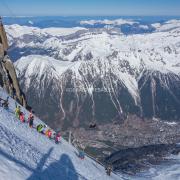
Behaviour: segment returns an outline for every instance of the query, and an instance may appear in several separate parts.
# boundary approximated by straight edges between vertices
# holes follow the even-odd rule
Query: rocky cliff
[[[26,106],[26,102],[25,97],[19,86],[19,84],[14,66],[11,60],[7,54],[8,47],[8,43],[5,30],[4,29],[2,22],[0,25],[0,86],[1,86],[14,98],[21,104],[24,106]]]

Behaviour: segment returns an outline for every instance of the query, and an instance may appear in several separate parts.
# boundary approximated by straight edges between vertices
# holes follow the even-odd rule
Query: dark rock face
[[[180,77],[172,73],[166,74],[158,72],[145,71],[138,82],[140,99],[137,103],[134,98],[125,85],[113,74],[107,74],[107,77],[100,78],[98,75],[94,77],[90,74],[84,75],[82,72],[82,81],[75,78],[72,71],[68,71],[59,79],[52,79],[55,77],[47,77],[48,72],[43,76],[47,76],[40,81],[36,81],[36,77],[31,77],[29,88],[26,90],[24,75],[22,72],[20,78],[20,84],[27,94],[28,102],[32,105],[39,116],[49,122],[52,127],[56,128],[57,124],[65,129],[69,127],[88,127],[90,123],[95,121],[99,124],[102,124],[112,122],[121,122],[126,119],[128,114],[134,114],[140,117],[149,118],[156,117],[165,120],[180,120]],[[93,88],[92,92],[88,92],[86,84],[93,84]],[[49,115],[43,112],[48,110]],[[43,89],[43,92],[39,89]],[[36,87],[41,87],[37,89]]]
[[[155,72],[145,71],[141,79],[139,81],[139,85],[141,100],[143,112],[144,117],[158,117],[162,119],[169,119],[179,120],[180,118],[180,78],[179,76],[172,73],[163,74],[159,72]]]
[[[16,98],[17,101],[25,107],[26,107],[26,100],[24,95],[20,88],[19,83],[17,78],[16,73],[14,66],[12,62],[6,54],[7,52],[8,46],[6,34],[4,30],[4,28],[2,24],[0,26],[0,86],[7,90],[7,91],[12,97]]]
[[[25,91],[27,100],[29,105],[32,107],[35,114],[39,115],[44,121],[44,118],[49,125],[50,123],[52,127],[55,127],[62,126],[62,122],[60,121],[55,121],[56,119],[60,120],[63,113],[60,108],[59,105],[60,97],[60,93],[58,88],[54,88],[58,90],[57,91],[53,91],[55,90],[51,88],[59,85],[57,85],[57,81],[56,79],[52,79],[49,83],[49,81],[46,81],[47,76],[45,74],[43,78],[46,80],[39,84],[36,79],[38,77],[33,77],[33,81],[30,82],[30,88],[26,90],[24,87],[25,87],[25,84],[22,83],[25,83],[20,81],[20,82],[22,89]],[[38,87],[44,89],[46,90],[42,93],[37,92],[37,89],[34,87]],[[57,104],[57,106],[54,106],[54,104]]]
[[[138,148],[134,148],[124,149],[117,152],[106,158],[105,162],[108,164],[112,164],[114,169],[114,170],[127,173],[136,173],[143,169],[146,169],[150,164],[155,165],[161,163],[165,160],[164,158],[169,155],[173,154],[177,155],[180,151],[180,146],[175,144],[168,145],[162,144],[158,144],[160,145],[155,145],[145,146]]]
[[[80,81],[74,78],[72,72],[68,70],[61,79],[54,79],[50,77],[46,77],[48,73],[44,73],[44,77],[38,81],[36,77],[31,77],[31,79],[28,90],[26,87],[24,79],[25,73],[21,73],[21,77],[19,77],[21,87],[25,90],[28,102],[33,106],[35,111],[39,116],[47,121],[53,128],[57,128],[57,125],[66,130],[69,127],[89,127],[89,124],[94,121],[100,124],[108,123],[116,121],[119,122],[123,121],[127,116],[127,114],[134,114],[141,115],[141,111],[140,106],[135,103],[134,99],[122,82],[118,80],[116,84],[112,83],[112,87],[115,92],[111,90],[107,90],[104,86],[108,86],[109,82],[110,81],[108,77],[103,79],[98,76],[94,77],[90,76],[84,77],[84,81]],[[93,84],[94,91],[88,92],[89,87],[87,87],[85,83],[86,79],[88,84]],[[112,76],[112,82],[117,78]],[[105,85],[104,80],[108,83]]]

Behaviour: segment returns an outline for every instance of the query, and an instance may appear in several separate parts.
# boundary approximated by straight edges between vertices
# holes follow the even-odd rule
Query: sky
[[[0,15],[5,16],[58,16],[62,15],[65,16],[69,16],[76,15],[74,16],[85,15],[97,16],[101,15],[103,16],[114,15],[123,15],[136,16],[140,15],[145,16],[159,16],[163,15],[170,16],[180,16],[180,0],[0,0]]]

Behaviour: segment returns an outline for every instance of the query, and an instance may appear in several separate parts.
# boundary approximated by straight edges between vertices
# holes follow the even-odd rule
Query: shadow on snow
[[[53,148],[50,148],[48,152],[42,157],[37,165],[36,169],[31,168],[31,167],[24,163],[16,159],[5,152],[4,153],[1,149],[0,152],[1,156],[2,155],[11,161],[12,161],[22,166],[28,170],[32,172],[31,176],[26,179],[29,180],[78,180],[81,175],[79,175],[76,171],[74,166],[71,160],[67,154],[63,154],[61,155],[59,160],[49,164],[47,161],[51,154],[53,150]],[[82,179],[86,179],[84,178],[82,177]]]

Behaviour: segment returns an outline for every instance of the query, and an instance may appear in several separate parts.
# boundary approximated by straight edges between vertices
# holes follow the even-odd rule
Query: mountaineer
[[[16,116],[19,120],[20,113],[21,111],[20,106],[16,106],[15,113]]]
[[[32,128],[33,128],[34,116],[32,115],[30,115],[28,119],[29,127]]]
[[[43,124],[39,124],[36,128],[39,133],[42,133],[44,128],[44,125]]]
[[[45,135],[49,138],[51,138],[52,134],[52,133],[51,129],[48,129],[45,133]]]
[[[60,141],[60,139],[61,135],[59,131],[58,133],[56,133],[55,138],[55,142],[57,145]]]
[[[19,117],[20,121],[24,123],[25,121],[25,116],[23,112],[20,112],[20,113]]]

